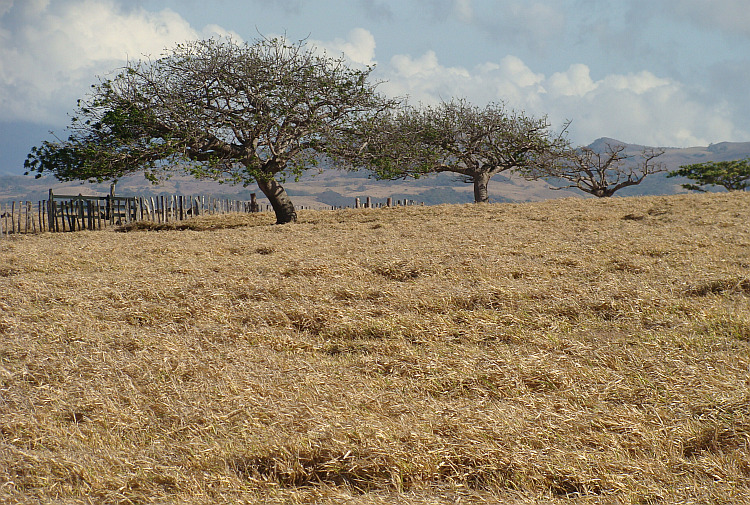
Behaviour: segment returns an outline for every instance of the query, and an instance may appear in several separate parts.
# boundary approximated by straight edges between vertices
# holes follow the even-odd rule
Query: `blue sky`
[[[263,36],[284,34],[291,39],[304,39],[334,55],[344,53],[351,65],[376,64],[375,77],[384,82],[379,90],[393,96],[408,96],[413,103],[460,97],[479,104],[504,101],[508,106],[538,116],[546,115],[555,127],[571,119],[570,138],[583,145],[603,136],[646,145],[682,147],[728,141],[750,141],[750,9],[744,0],[200,0],[0,0],[0,173],[19,173],[27,150],[47,138],[50,130],[63,135],[69,114],[92,83],[126,61],[159,54],[176,43],[190,39],[229,35],[247,41]]]

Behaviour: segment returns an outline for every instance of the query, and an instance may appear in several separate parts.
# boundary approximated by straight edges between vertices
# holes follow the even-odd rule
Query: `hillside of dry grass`
[[[567,199],[534,203],[301,212],[297,225],[274,226],[271,214],[206,218],[181,229],[85,232],[17,237],[0,241],[0,503],[405,503],[750,503],[750,193],[604,199]]]

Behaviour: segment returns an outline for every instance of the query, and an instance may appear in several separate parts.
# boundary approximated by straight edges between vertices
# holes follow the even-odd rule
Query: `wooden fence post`
[[[86,229],[85,217],[85,213],[84,200],[79,198],[76,202],[77,203],[78,215],[80,218],[80,223],[78,227],[78,231]],[[80,193],[78,197],[82,196]]]
[[[66,216],[65,214],[66,202],[60,202],[59,205],[60,227],[61,231],[66,231]]]

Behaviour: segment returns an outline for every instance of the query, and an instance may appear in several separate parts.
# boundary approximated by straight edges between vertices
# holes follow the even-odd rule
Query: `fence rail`
[[[183,220],[194,216],[233,213],[249,213],[269,211],[270,205],[260,205],[253,193],[250,201],[213,198],[209,196],[162,195],[153,197],[137,196],[112,196],[57,195],[50,189],[48,200],[30,201],[13,201],[0,206],[0,238],[15,234],[25,234],[49,231],[54,232],[89,230],[99,230],[136,221],[148,221],[163,223]],[[388,198],[384,203],[374,204],[369,196],[363,201],[359,198],[355,198],[352,203],[354,208],[390,207],[394,205],[392,198]],[[415,205],[413,200],[397,200],[397,206]],[[340,209],[345,207],[331,207],[331,209]]]

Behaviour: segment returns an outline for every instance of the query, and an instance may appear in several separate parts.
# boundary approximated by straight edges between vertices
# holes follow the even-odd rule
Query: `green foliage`
[[[518,112],[506,110],[502,104],[489,104],[482,108],[471,104],[464,100],[453,100],[436,106],[414,107],[408,106],[373,118],[361,134],[363,139],[358,161],[374,173],[380,179],[416,178],[430,173],[451,172],[464,176],[464,181],[475,184],[475,201],[486,201],[486,187],[490,177],[507,170],[519,170],[547,159],[563,144],[561,138],[552,135],[546,118],[537,119]]]
[[[179,45],[158,59],[130,63],[112,78],[93,86],[89,96],[81,100],[69,127],[70,134],[66,140],[47,141],[32,149],[26,161],[27,170],[40,176],[48,172],[62,180],[111,180],[142,171],[153,181],[176,169],[187,172],[197,177],[246,185],[261,180],[298,176],[306,169],[315,166],[319,158],[333,153],[331,147],[342,131],[351,129],[372,111],[389,107],[389,102],[376,93],[368,78],[372,69],[350,69],[339,59],[321,56],[301,42],[291,43],[281,39],[261,39],[251,44],[212,39]]]
[[[681,166],[678,170],[670,172],[666,177],[671,177],[682,176],[695,181],[695,184],[687,183],[682,185],[684,188],[695,191],[705,191],[704,186],[721,186],[730,191],[739,191],[746,190],[750,185],[750,157],[742,160],[726,161],[715,161]]]
[[[116,180],[127,175],[142,172],[152,181],[156,180],[155,172],[164,166],[163,162],[177,154],[167,134],[160,129],[154,117],[132,105],[126,107],[112,102],[106,95],[111,89],[106,81],[96,89],[101,95],[85,106],[79,106],[79,112],[86,116],[83,122],[77,117],[72,119],[71,134],[66,141],[44,141],[41,145],[32,149],[25,162],[26,173],[36,173],[37,179],[46,173],[51,173],[61,181],[84,180],[100,183],[107,180]]]

